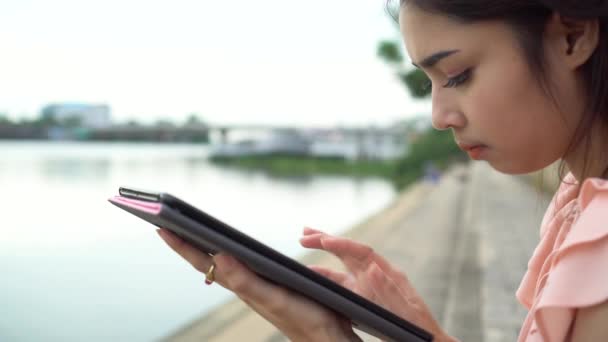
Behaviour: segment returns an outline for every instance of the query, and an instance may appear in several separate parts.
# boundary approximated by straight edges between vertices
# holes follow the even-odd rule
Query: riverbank
[[[378,161],[356,160],[352,161],[338,158],[325,158],[305,156],[275,155],[266,155],[262,156],[244,156],[236,158],[232,157],[211,157],[210,161],[219,165],[247,170],[260,170],[276,176],[303,176],[323,174],[326,175],[342,175],[358,177],[380,177],[390,179],[394,177],[396,169],[396,163],[391,161]]]
[[[282,177],[308,177],[322,175],[344,176],[356,178],[381,178],[390,182],[395,189],[403,190],[425,176],[425,167],[440,172],[450,166],[450,162],[444,161],[436,163],[417,160],[405,164],[402,160],[348,160],[337,158],[327,158],[304,156],[276,155],[266,155],[262,156],[222,157],[209,157],[210,162],[223,167],[232,168],[245,171],[259,171],[264,172],[271,176]]]
[[[453,141],[452,135],[448,132],[431,129],[420,136],[409,146],[407,154],[391,159],[351,160],[347,158],[330,158],[306,155],[298,155],[279,153],[275,153],[263,155],[211,156],[210,161],[227,166],[247,170],[261,170],[271,174],[289,176],[299,175],[332,174],[360,177],[381,177],[390,181],[396,189],[403,189],[425,176],[431,176],[436,171],[440,170],[444,171],[455,163],[463,163],[469,160]]]

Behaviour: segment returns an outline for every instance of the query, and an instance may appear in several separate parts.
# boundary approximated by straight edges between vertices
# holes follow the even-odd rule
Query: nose
[[[458,129],[463,128],[466,124],[466,118],[462,112],[463,111],[458,110],[457,106],[449,103],[446,99],[441,99],[434,92],[433,96],[432,107],[432,124],[435,129],[440,130],[446,130],[450,128]]]
[[[432,119],[432,125],[435,129],[440,130],[446,130],[451,128],[455,129],[459,129],[464,127],[465,122],[464,117],[461,113],[454,111],[443,111],[433,110]]]

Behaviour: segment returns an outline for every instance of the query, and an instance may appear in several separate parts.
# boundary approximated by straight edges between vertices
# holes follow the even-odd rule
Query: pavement
[[[448,333],[462,341],[498,342],[515,341],[526,313],[515,297],[515,292],[526,269],[528,260],[539,239],[539,226],[549,198],[539,190],[534,189],[525,177],[504,175],[492,170],[486,163],[477,162],[454,167],[443,175],[439,183],[419,182],[402,192],[391,205],[350,230],[344,235],[370,245],[404,272],[427,303],[434,315]],[[258,341],[263,342],[288,341],[282,334],[239,301],[235,299],[168,336],[165,341],[178,342],[203,341],[217,342],[228,341]],[[340,268],[339,262],[332,256],[318,252],[313,252],[300,259],[304,264],[316,264]],[[358,332],[365,341],[378,341],[371,336]]]

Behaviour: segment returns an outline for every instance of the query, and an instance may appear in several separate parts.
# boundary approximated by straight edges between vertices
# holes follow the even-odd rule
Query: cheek
[[[534,93],[538,91],[529,78],[523,77],[517,68],[513,67],[506,70],[497,67],[491,72],[480,72],[469,91],[470,98],[468,114],[470,124],[481,134],[480,139],[486,138],[489,144],[503,145],[510,142],[516,138],[520,139],[526,137],[527,133],[534,125],[536,115],[530,105],[535,105],[538,100]]]
[[[560,122],[560,114],[553,110],[553,106],[534,79],[530,76],[526,66],[513,63],[509,68],[497,68],[492,72],[480,73],[469,90],[469,112],[468,116],[470,128],[479,139],[490,146],[495,153],[496,158],[488,161],[499,170],[508,173],[524,173],[540,169],[560,158],[564,148],[563,143],[563,126]]]

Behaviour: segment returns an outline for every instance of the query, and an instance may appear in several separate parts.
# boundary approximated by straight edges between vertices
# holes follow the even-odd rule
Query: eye
[[[470,78],[472,70],[469,68],[460,74],[454,77],[448,79],[448,80],[445,85],[444,83],[444,88],[453,88],[463,84],[464,83]]]

